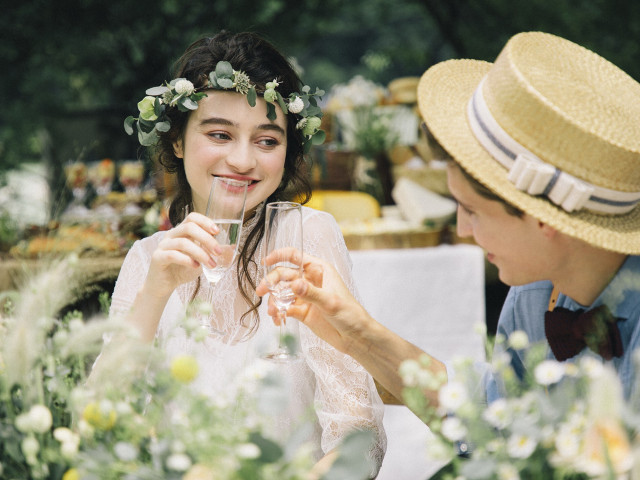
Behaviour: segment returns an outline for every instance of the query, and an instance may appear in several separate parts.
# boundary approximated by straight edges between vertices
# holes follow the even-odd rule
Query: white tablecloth
[[[471,245],[444,245],[436,247],[400,249],[351,251],[356,284],[364,305],[373,317],[392,330],[440,360],[450,360],[459,355],[479,360],[485,359],[484,338],[476,333],[475,325],[485,323],[484,270],[484,255],[479,247]],[[425,452],[425,445],[432,432],[404,406],[386,405],[385,410],[385,426],[388,438],[387,453],[377,480],[420,480],[428,478],[443,465],[428,459]]]

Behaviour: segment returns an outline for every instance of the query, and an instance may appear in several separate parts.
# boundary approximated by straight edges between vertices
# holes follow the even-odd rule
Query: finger
[[[178,252],[191,258],[195,262],[199,264],[204,264],[212,268],[216,265],[214,260],[210,254],[192,240],[184,237],[178,237],[174,238],[165,238],[161,243],[157,250],[161,252]]]
[[[289,262],[299,266],[301,266],[303,261],[303,255],[301,251],[293,247],[286,247],[284,248],[275,250],[265,257],[263,261],[264,265],[268,266],[276,263],[283,262]]]
[[[182,224],[172,231],[172,236],[177,237],[184,237],[191,240],[206,250],[212,255],[220,255],[223,253],[220,245],[214,236],[218,231],[218,227],[214,224],[208,225],[210,224],[204,225],[193,222],[190,222]],[[211,229],[211,225],[213,225],[215,232]],[[210,220],[205,217],[202,217],[208,221]]]

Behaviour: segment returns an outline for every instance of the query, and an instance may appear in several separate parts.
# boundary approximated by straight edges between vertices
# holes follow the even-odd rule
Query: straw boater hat
[[[418,101],[421,114],[432,134],[469,174],[508,202],[559,231],[598,247],[627,254],[640,254],[640,98],[640,85],[621,70],[593,52],[559,37],[539,32],[527,32],[511,37],[493,64],[474,60],[449,60],[433,66],[422,76],[418,88]]]

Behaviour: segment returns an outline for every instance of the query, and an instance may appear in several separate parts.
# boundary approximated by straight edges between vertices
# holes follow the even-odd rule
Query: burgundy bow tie
[[[560,362],[579,354],[586,346],[607,360],[620,356],[624,353],[620,333],[617,323],[626,319],[614,317],[605,304],[588,311],[581,310],[573,311],[559,307],[545,313],[545,332],[548,342],[555,357]]]

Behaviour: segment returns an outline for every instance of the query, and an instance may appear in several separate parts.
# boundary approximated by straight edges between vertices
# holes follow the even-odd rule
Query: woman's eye
[[[230,137],[227,133],[223,132],[211,132],[207,134],[210,137],[219,140],[228,140]]]
[[[280,142],[277,140],[273,138],[267,138],[259,140],[259,143],[264,146],[270,147],[279,145]]]

